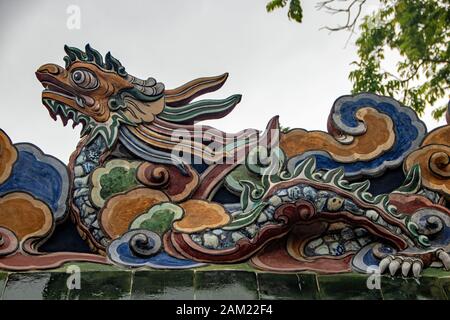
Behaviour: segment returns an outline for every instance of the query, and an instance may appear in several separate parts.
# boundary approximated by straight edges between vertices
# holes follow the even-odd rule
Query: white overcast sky
[[[143,78],[151,76],[164,83],[167,88],[173,88],[195,78],[230,72],[230,77],[222,89],[207,96],[213,98],[224,98],[237,92],[243,95],[242,101],[230,115],[223,119],[207,123],[228,132],[235,132],[248,127],[263,129],[270,118],[277,113],[283,126],[325,130],[328,113],[335,99],[350,92],[351,84],[348,78],[352,61],[356,60],[355,36],[347,45],[348,33],[330,33],[319,28],[343,22],[342,18],[315,10],[316,0],[303,0],[304,23],[298,24],[287,19],[285,9],[268,14],[265,9],[266,0],[172,0],[82,1],[0,0],[0,127],[7,132],[14,142],[31,142],[39,146],[42,150],[67,162],[79,139],[80,128],[63,127],[61,121],[54,123],[41,103],[40,97],[42,89],[33,72],[43,63],[57,63],[63,66],[64,44],[83,48],[87,42],[103,54],[110,50],[122,63],[130,74]],[[68,5],[77,5],[81,10],[81,29],[69,30],[66,26],[68,16],[66,12]],[[423,118],[430,129],[440,124],[427,115]],[[365,10],[374,10],[378,2],[373,0]]]

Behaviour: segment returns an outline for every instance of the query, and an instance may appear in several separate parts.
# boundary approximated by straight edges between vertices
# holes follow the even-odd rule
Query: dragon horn
[[[215,91],[222,87],[228,77],[228,72],[218,76],[208,77],[199,78],[191,81],[177,88],[169,90],[165,90],[166,102],[167,106],[175,107],[184,105],[188,103],[198,96],[211,92]]]

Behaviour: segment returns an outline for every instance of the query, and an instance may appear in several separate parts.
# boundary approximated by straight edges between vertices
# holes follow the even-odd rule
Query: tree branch
[[[317,10],[326,10],[332,14],[346,14],[346,22],[344,25],[333,27],[327,26],[323,28],[333,32],[336,31],[341,31],[343,30],[354,31],[354,30],[361,15],[363,7],[367,0],[325,0],[317,3]],[[342,7],[336,6],[336,2],[345,3],[349,3],[347,7]],[[357,7],[354,11],[355,5]],[[356,10],[356,13],[354,12]]]

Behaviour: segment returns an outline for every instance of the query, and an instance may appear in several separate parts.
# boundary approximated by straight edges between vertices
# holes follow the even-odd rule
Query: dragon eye
[[[84,89],[93,89],[97,87],[98,85],[98,81],[95,75],[91,72],[87,70],[81,69],[77,69],[79,70],[75,70],[72,74],[72,79],[75,84]]]

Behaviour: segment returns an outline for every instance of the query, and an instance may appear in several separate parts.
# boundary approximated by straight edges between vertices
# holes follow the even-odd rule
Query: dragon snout
[[[42,81],[45,76],[46,75],[50,75],[55,76],[63,73],[64,71],[65,70],[61,67],[55,64],[45,64],[38,68],[37,72],[36,70],[36,75],[38,79],[38,80]]]

